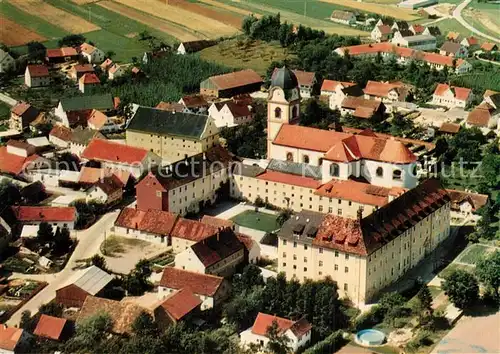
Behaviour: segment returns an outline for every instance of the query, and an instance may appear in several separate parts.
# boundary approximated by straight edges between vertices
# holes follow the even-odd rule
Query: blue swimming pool
[[[362,330],[357,333],[355,338],[358,343],[362,345],[367,346],[382,345],[385,341],[385,334],[382,332],[377,330],[371,329],[365,329],[367,330]]]

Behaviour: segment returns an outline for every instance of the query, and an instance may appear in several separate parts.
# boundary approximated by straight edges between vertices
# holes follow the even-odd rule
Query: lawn
[[[451,263],[450,265],[449,265],[439,273],[439,277],[444,279],[445,278],[450,275],[453,271],[461,269],[469,272],[471,272],[475,269],[471,266],[468,266],[460,264]]]
[[[473,244],[468,247],[457,257],[457,261],[460,262],[467,263],[472,265],[476,265],[479,260],[491,253],[494,249],[488,246],[480,244]]]
[[[40,18],[27,13],[4,1],[0,4],[0,13],[6,17],[19,24],[47,38],[59,38],[64,36],[68,34],[65,30],[50,23]]]
[[[130,62],[132,57],[142,58],[143,53],[149,50],[148,46],[146,42],[142,42],[132,38],[123,37],[114,33],[103,30],[97,30],[99,31],[90,32],[85,34],[86,38],[104,51],[112,51],[117,54],[112,59],[119,61]]]
[[[11,107],[3,102],[1,100],[0,102],[0,121],[2,121],[10,118],[10,111]]]
[[[247,210],[230,219],[240,226],[254,229],[267,232],[271,232],[277,230],[279,227],[276,220],[277,216],[271,214],[253,211],[254,210]]]
[[[457,20],[453,19],[445,19],[447,20],[443,20],[436,23],[435,26],[438,26],[444,36],[446,36],[447,33],[451,31],[460,33],[463,36],[470,36],[471,32],[460,24]]]
[[[107,237],[105,241],[101,245],[101,252],[109,257],[116,257],[120,254],[126,253],[129,248],[140,247],[144,247],[150,244],[145,241],[138,239],[122,237],[114,235],[110,235],[112,236]]]
[[[207,48],[200,52],[200,57],[208,61],[212,61],[232,68],[247,68],[252,69],[264,76],[271,62],[294,58],[294,54],[289,53],[287,49],[281,47],[278,43],[274,44],[258,41],[252,41],[230,40],[224,41],[215,46]]]

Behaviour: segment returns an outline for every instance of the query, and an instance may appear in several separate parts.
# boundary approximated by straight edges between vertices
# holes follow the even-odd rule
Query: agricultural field
[[[177,6],[169,5],[159,1],[143,0],[117,0],[116,2],[133,8],[165,20],[172,22],[187,28],[208,38],[218,38],[226,36],[231,36],[240,33],[236,28],[215,20],[208,18],[201,14],[194,13]]]
[[[97,47],[102,48],[105,52],[112,51],[116,53],[113,59],[120,62],[125,62],[130,61],[132,57],[140,58],[144,52],[149,50],[146,42],[141,42],[133,38],[127,38],[105,30],[100,30],[98,31],[90,32],[85,34],[88,41],[92,41]]]
[[[10,0],[10,3],[26,13],[32,14],[49,22],[57,26],[70,33],[84,33],[99,30],[100,27],[80,17],[71,14],[53,6],[41,0]]]
[[[436,23],[435,25],[438,26],[441,31],[442,35],[446,36],[447,33],[453,31],[451,32],[456,32],[460,33],[463,37],[467,37],[468,36],[473,35],[468,29],[463,26],[455,19],[446,19]]]
[[[362,11],[372,13],[374,13],[386,16],[390,16],[401,20],[410,21],[418,19],[420,17],[415,11],[407,9],[399,8],[395,6],[389,6],[386,4],[360,2],[353,0],[319,0],[326,3],[339,5]]]
[[[452,78],[450,83],[457,86],[468,87],[472,88],[480,92],[489,89],[496,91],[500,91],[500,74],[493,74],[486,72],[480,72],[478,73],[474,73],[458,75]]]
[[[220,9],[214,8],[210,5],[202,4],[195,2],[188,1],[184,0],[171,0],[168,4],[184,9],[193,13],[202,15],[207,18],[226,24],[233,27],[238,30],[241,28],[243,17],[239,14],[234,14],[226,9],[222,10]]]
[[[265,75],[267,69],[272,62],[286,59],[290,59],[294,57],[294,53],[288,53],[286,48],[282,48],[279,44],[273,45],[265,42],[257,41],[249,41],[232,40],[222,42],[215,46],[204,49],[200,53],[201,58],[232,68],[246,68],[253,69],[261,75]]]
[[[217,1],[213,0],[199,0],[199,2],[205,4],[218,8],[226,10],[245,16],[252,14],[254,14],[254,16],[258,18],[262,17],[262,15],[257,13],[230,5]]]
[[[22,45],[30,41],[42,41],[46,40],[46,38],[22,26],[17,23],[10,20],[4,17],[0,16],[0,38],[2,43],[8,46],[17,46]]]
[[[475,1],[462,12],[462,14],[465,20],[480,31],[500,39],[500,22],[498,18],[500,7],[498,4],[488,3],[482,3]]]

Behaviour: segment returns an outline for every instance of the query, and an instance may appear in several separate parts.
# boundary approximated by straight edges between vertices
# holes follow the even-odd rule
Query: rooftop
[[[162,277],[159,284],[160,286],[178,290],[183,289],[188,289],[193,293],[199,295],[212,297],[218,290],[224,280],[224,278],[212,275],[198,273],[170,267],[166,267],[163,271]]]
[[[202,302],[200,298],[194,295],[190,290],[186,289],[182,289],[172,294],[164,301],[160,305],[175,321],[179,321],[194,310],[201,305]]]
[[[254,71],[250,69],[246,69],[248,70],[243,70],[221,75],[212,76],[206,80],[211,81],[214,86],[219,90],[224,90],[253,84],[262,83],[263,81],[259,74]]]
[[[4,324],[0,324],[0,348],[8,352],[14,352],[23,334],[24,330],[19,328],[8,327]]]
[[[60,318],[42,314],[35,329],[33,333],[38,336],[48,338],[54,340],[61,340],[61,335],[63,331],[66,324],[67,320],[63,318]]]
[[[0,172],[16,175],[20,174],[27,166],[28,168],[29,163],[36,160],[41,157],[35,154],[28,157],[25,157],[14,154],[9,153],[6,146],[0,146]]]
[[[93,139],[82,153],[81,157],[88,160],[105,161],[113,163],[128,164],[134,164],[142,162],[148,155],[148,150],[114,142],[107,140],[97,139]]]
[[[63,287],[70,285],[76,286],[91,295],[96,295],[100,291],[108,284],[113,280],[113,276],[95,266],[91,266],[80,270],[73,274],[72,276],[68,281]]]
[[[146,211],[140,210],[133,208],[123,208],[115,222],[115,226],[139,230],[155,234],[164,235],[170,235],[179,217],[177,214],[169,212],[150,209]]]
[[[243,249],[244,245],[240,242],[232,230],[222,230],[216,234],[206,238],[191,246],[191,248],[201,262],[206,268],[221,261]]]
[[[101,94],[97,95],[84,95],[65,98],[61,99],[60,103],[62,107],[65,112],[72,111],[90,110],[94,109],[101,110],[108,110],[114,108],[114,103],[113,98],[111,94]]]
[[[38,64],[31,64],[27,66],[27,70],[30,74],[31,77],[45,77],[49,76],[49,72],[47,66]]]
[[[73,207],[60,207],[38,206],[13,206],[12,209],[17,220],[21,222],[72,222],[76,220],[76,209]]]

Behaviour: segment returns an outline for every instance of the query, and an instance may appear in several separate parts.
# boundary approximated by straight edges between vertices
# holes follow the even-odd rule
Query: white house
[[[393,34],[391,29],[390,26],[384,25],[377,25],[371,32],[371,39],[377,42],[382,42],[391,39]]]
[[[408,36],[403,36],[398,30],[394,35],[393,39],[390,41],[394,44],[398,46],[415,49],[416,50],[431,51],[436,49],[436,43],[437,41],[435,37],[431,35],[423,35],[423,34]]]
[[[115,109],[115,101],[111,94],[94,94],[92,95],[84,95],[64,98],[63,97],[54,111],[54,115],[57,119],[59,123],[67,127],[72,127],[80,125],[82,126],[86,126],[90,114],[93,109],[108,113]]]
[[[111,80],[112,80],[121,76],[125,73],[125,69],[121,66],[117,64],[112,64],[108,69],[108,79]]]
[[[190,53],[194,53],[215,45],[218,41],[210,40],[196,40],[198,41],[194,41],[182,42],[177,49],[177,54],[184,55]]]
[[[96,130],[86,129],[80,126],[75,129],[72,132],[71,138],[69,142],[69,147],[70,153],[80,158],[82,154],[89,144],[93,139],[106,139],[100,132]]]
[[[48,86],[50,83],[50,77],[48,69],[45,65],[35,64],[26,66],[25,77],[25,85],[29,87],[37,87]]]
[[[267,333],[269,327],[273,325],[273,322],[276,322],[279,329],[279,334],[286,336],[289,340],[287,345],[291,352],[296,352],[301,347],[307,344],[311,339],[312,326],[305,318],[295,321],[259,312],[252,327],[240,333],[240,342],[243,347],[247,347],[251,344],[260,345],[263,349],[267,346],[269,339]]]
[[[242,124],[248,123],[252,120],[254,116],[254,112],[252,111],[252,107],[243,103],[237,103],[231,100],[230,101],[226,101],[214,103],[210,106],[208,111],[208,115],[214,119],[214,123],[218,128],[225,127],[231,127],[236,126]]]
[[[80,172],[76,171],[58,169],[54,168],[49,168],[48,169],[46,165],[45,168],[34,169],[27,172],[26,177],[29,181],[34,182],[40,182],[47,186],[54,187],[58,187],[65,183],[77,184],[79,182]]]
[[[433,94],[432,104],[440,106],[444,106],[450,108],[458,107],[465,108],[469,102],[471,102],[473,95],[471,89],[453,86],[450,86],[446,84],[438,84]]]
[[[123,120],[117,117],[109,117],[103,113],[97,110],[93,110],[87,122],[89,129],[95,130],[103,132],[114,132],[119,130],[123,128],[124,124]]]
[[[202,301],[201,308],[203,310],[211,309],[221,304],[229,296],[229,282],[222,277],[211,275],[197,273],[170,267],[166,267],[163,272],[158,288],[158,298],[162,300],[166,298],[172,293],[185,288],[189,288]]]
[[[89,201],[95,200],[101,203],[110,205],[116,203],[122,199],[123,193],[123,185],[117,176],[111,175],[112,176],[101,178],[96,184],[92,186],[86,191],[87,195],[86,200]]]
[[[28,157],[34,154],[36,150],[35,147],[28,143],[17,140],[9,140],[7,143],[7,153],[23,157]]]
[[[293,71],[297,78],[300,90],[300,94],[302,98],[307,98],[311,97],[315,85],[316,85],[317,81],[316,74],[313,72],[308,72],[297,70]]]
[[[356,24],[356,17],[353,12],[338,10],[334,10],[330,16],[330,20],[334,22],[343,24],[348,25],[352,25]]]
[[[0,49],[0,73],[4,73],[11,70],[15,68],[15,61],[10,54],[2,49]]]
[[[82,75],[78,81],[79,89],[79,91],[83,93],[90,92],[94,87],[99,85],[100,84],[100,80],[95,73],[86,73]]]
[[[83,43],[80,47],[80,53],[81,55],[85,60],[91,64],[99,64],[103,62],[105,57],[105,53],[101,50],[87,43]]]
[[[12,210],[17,221],[23,225],[39,225],[44,222],[45,222],[51,225],[55,228],[57,227],[62,228],[64,227],[70,230],[74,230],[74,225],[77,219],[77,213],[75,207],[59,207],[37,206],[13,206]]]

